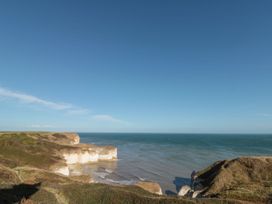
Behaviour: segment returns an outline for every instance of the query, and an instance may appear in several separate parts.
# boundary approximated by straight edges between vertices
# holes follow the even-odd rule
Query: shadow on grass
[[[176,192],[174,192],[170,190],[166,190],[165,193],[167,195],[177,195],[180,190],[182,186],[187,185],[189,185],[190,187],[191,180],[190,178],[176,177],[175,178],[173,181],[173,183],[176,187]]]
[[[8,204],[19,203],[23,198],[27,199],[29,198],[38,191],[41,184],[42,183],[38,183],[34,184],[21,184],[12,186],[12,188],[8,188],[0,189],[0,203],[3,204]]]
[[[268,199],[268,203],[271,204],[272,204],[272,192],[270,195],[269,193]]]

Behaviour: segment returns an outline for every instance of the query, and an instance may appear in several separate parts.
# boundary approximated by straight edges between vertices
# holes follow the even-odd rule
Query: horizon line
[[[203,132],[199,133],[195,132],[124,132],[104,131],[106,132],[98,131],[56,131],[38,130],[0,130],[0,133],[9,132],[50,132],[55,133],[53,132],[60,133],[76,133],[80,134],[81,133],[100,134],[189,134],[193,135],[198,134],[204,134],[202,135],[212,134],[231,135],[235,134],[240,135],[252,135],[256,134],[265,135],[272,135],[272,131],[271,133],[245,133],[247,132],[242,133],[232,132],[228,133],[218,132],[210,133],[212,132]]]

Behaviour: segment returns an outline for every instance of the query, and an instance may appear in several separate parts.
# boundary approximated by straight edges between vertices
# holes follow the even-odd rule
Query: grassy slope
[[[205,193],[205,195],[212,197],[224,198],[239,199],[247,201],[256,202],[272,202],[272,157],[253,157],[249,158],[239,158],[231,160],[226,160],[217,162],[205,169],[198,173],[198,176],[202,181],[203,186],[207,186]]]
[[[77,181],[76,179],[57,175],[48,171],[44,170],[26,167],[21,167],[12,169],[3,166],[0,170],[2,173],[0,176],[0,203],[4,203],[4,199],[10,203],[18,199],[22,199],[24,195],[28,195],[29,190],[30,198],[34,203],[43,203],[54,204],[56,203],[63,204],[61,203],[94,204],[102,203],[100,204],[119,204],[126,203],[130,204],[137,203],[145,204],[150,203],[182,203],[196,203],[193,201],[185,200],[174,198],[160,197],[147,192],[140,188],[135,186],[111,186],[103,184],[85,184]],[[35,185],[40,184],[39,189],[36,191],[31,188],[30,190],[26,189],[21,186],[22,183],[35,186]],[[32,195],[31,191],[35,191]]]
[[[47,169],[52,165],[57,163],[62,161],[58,156],[54,154],[55,150],[59,149],[59,145],[54,143],[41,140],[34,137],[38,138],[39,134],[37,133],[25,134],[27,133],[4,133],[0,135],[0,155],[1,163],[6,163],[4,164],[11,167],[18,166],[31,166],[40,168]]]

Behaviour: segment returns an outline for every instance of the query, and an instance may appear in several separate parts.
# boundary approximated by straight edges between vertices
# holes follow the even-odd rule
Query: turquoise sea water
[[[239,156],[262,155],[272,155],[272,135],[234,134],[166,134],[106,133],[80,133],[81,142],[86,143],[91,143],[99,145],[115,145],[118,149],[118,160],[113,162],[101,162],[84,166],[81,171],[87,174],[91,174],[97,181],[108,183],[112,183],[131,184],[139,180],[150,180],[158,182],[162,187],[164,192],[176,192],[178,186],[188,182],[192,170],[199,170],[209,165],[218,160],[234,158]]]

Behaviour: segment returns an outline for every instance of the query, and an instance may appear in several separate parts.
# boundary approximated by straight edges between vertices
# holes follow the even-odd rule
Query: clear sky
[[[0,130],[33,130],[109,132],[173,132],[272,133],[272,0],[230,0],[221,1],[215,0],[182,0],[92,1],[62,1],[13,0],[0,2]]]

